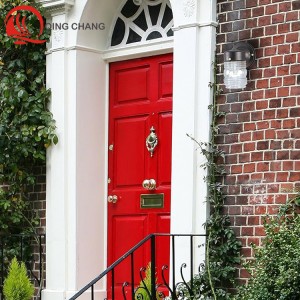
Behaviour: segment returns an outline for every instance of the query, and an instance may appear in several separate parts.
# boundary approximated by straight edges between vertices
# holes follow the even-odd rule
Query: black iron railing
[[[0,235],[0,264],[1,262],[0,271],[0,300],[3,299],[3,287],[4,281],[7,275],[9,265],[12,259],[12,258],[16,257],[20,261],[24,262],[30,275],[30,277],[36,288],[36,293],[35,300],[41,299],[41,291],[43,287],[44,282],[44,257],[45,253],[44,249],[45,241],[45,234],[41,234],[37,235],[33,234],[14,234],[10,235]]]
[[[201,291],[195,291],[194,280],[194,274],[200,272],[200,268],[204,266],[203,262],[196,267],[194,258],[199,256],[195,253],[197,249],[202,253],[204,262],[205,235],[195,234],[150,234],[107,268],[107,269],[88,284],[68,300],[79,299],[85,292],[90,293],[90,300],[96,299],[95,291],[97,286],[102,280],[106,280],[107,284],[107,299],[112,300],[145,300],[170,299],[174,300],[181,299],[199,299]],[[142,251],[143,246],[145,251],[150,253],[149,260],[150,280],[145,279],[146,265],[137,266],[136,259],[137,253]],[[170,256],[168,255],[167,261],[163,261],[160,257],[161,247],[166,245],[168,254],[170,244]],[[125,271],[120,266],[127,260]],[[179,246],[180,250],[178,249],[177,239],[181,239]],[[180,259],[178,259],[177,253],[181,250]],[[159,239],[168,239],[168,241],[161,242]],[[186,262],[182,262],[182,252]],[[180,269],[176,273],[176,268]],[[137,284],[137,279],[141,282]]]

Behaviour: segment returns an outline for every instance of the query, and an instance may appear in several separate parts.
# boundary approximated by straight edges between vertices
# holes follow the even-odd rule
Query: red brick
[[[268,214],[273,215],[277,214],[278,212],[278,206],[276,205],[270,205],[272,206],[268,206],[268,211],[267,209]]]
[[[252,7],[256,7],[257,5],[257,0],[246,0],[246,6],[247,8]]]
[[[250,236],[247,240],[247,246],[251,247],[253,245],[259,245],[260,239],[256,237],[251,237],[250,239]],[[255,223],[252,225],[259,225],[259,223]]]
[[[269,80],[267,79],[263,79],[261,80],[257,80],[256,84],[256,88],[258,89],[267,88],[269,87]]]
[[[283,128],[295,128],[295,120],[293,119],[289,119],[287,120],[283,120]]]
[[[241,206],[230,206],[229,208],[229,212],[227,212],[231,215],[240,215],[241,213]]]
[[[269,141],[258,141],[257,144],[257,150],[264,150],[269,149]]]
[[[269,98],[275,98],[276,96],[276,92],[278,91],[274,88],[272,89],[267,89],[265,92],[265,98],[271,99]]]
[[[285,171],[289,171],[293,169],[293,161],[283,161],[282,166],[283,166],[282,170]]]
[[[242,165],[235,165],[231,166],[231,174],[235,174],[242,173]]]
[[[281,162],[278,162],[274,161],[270,163],[270,171],[280,171],[281,169]]]
[[[253,215],[254,213],[254,206],[243,206],[242,209],[242,215]]]
[[[291,66],[291,74],[300,74],[300,64],[295,65]]]
[[[251,175],[251,180],[262,180],[263,178],[263,173],[255,173]]]
[[[269,107],[272,108],[277,108],[281,107],[281,99],[273,99],[269,101]]]
[[[293,53],[297,53],[300,52],[300,45],[299,41],[296,43],[292,44],[291,50]]]
[[[275,195],[275,204],[286,204],[286,203],[288,199],[287,200],[287,195]]]
[[[253,38],[264,37],[265,33],[264,35],[264,28],[262,27],[260,28],[258,28],[252,29],[252,36]]]
[[[282,12],[286,12],[291,10],[291,3],[290,1],[286,1],[282,3],[279,3],[279,11]]]
[[[278,27],[278,34],[280,34],[290,32],[290,23],[285,23],[283,24],[279,24]]]
[[[257,128],[258,130],[265,129],[269,128],[269,122],[267,121],[260,121],[262,122],[257,122]]]
[[[294,11],[292,12],[290,12],[286,13],[286,20],[287,22],[291,21],[295,21],[298,20],[298,12]]]
[[[235,217],[235,221],[234,225],[238,226],[245,225],[246,225],[246,223],[247,217],[245,216],[237,216]]]
[[[277,54],[277,47],[275,46],[270,47],[264,48],[264,56],[272,56],[276,54]]]
[[[243,30],[239,31],[239,40],[245,40],[250,39],[251,35],[251,30],[249,29],[245,29],[247,30]]]
[[[252,152],[251,155],[251,161],[262,161],[263,159],[263,152]]]
[[[272,78],[270,81],[270,87],[277,87],[282,86],[282,83],[283,81],[281,77],[276,77],[278,78]]]
[[[238,153],[242,152],[242,144],[235,144],[231,145],[231,149],[230,147],[231,153]]]
[[[253,236],[254,230],[255,229],[251,226],[252,227],[242,227],[241,230],[241,235],[244,236]]]
[[[284,22],[284,14],[280,13],[279,14],[273,15],[272,18],[272,23],[275,24]]]
[[[275,136],[275,132],[272,128],[271,130],[266,130],[265,133],[265,138],[268,139],[274,139],[276,135]]]
[[[288,172],[277,172],[276,175],[276,181],[279,182],[287,182],[288,176],[289,175]]]
[[[249,132],[244,132],[240,134],[240,141],[242,142],[251,140],[251,133]]]
[[[251,151],[255,150],[255,144],[254,142],[250,142],[248,143],[244,143],[244,144],[243,148],[245,152]]]
[[[288,44],[283,44],[285,45],[280,45],[276,46],[278,47],[278,54],[283,54],[287,55],[285,54],[290,54],[291,46]]]
[[[252,9],[252,18],[262,16],[264,15],[264,6],[259,6],[257,7]]]
[[[263,226],[259,226],[261,227],[255,227],[255,231],[254,235],[257,236],[265,236],[265,231]]]
[[[259,99],[263,99],[264,97],[264,91],[262,90],[255,90],[257,91],[253,91],[252,95],[252,99],[254,100]]]
[[[297,32],[292,32],[294,33],[290,33],[286,35],[286,41],[287,43],[294,42],[299,42],[299,33]]]
[[[280,89],[279,87],[277,93],[278,97],[284,97],[289,96],[289,88],[287,87],[281,87]]]
[[[271,123],[271,128],[281,128],[281,123],[283,123],[279,120],[272,120]]]
[[[274,68],[266,68],[268,69],[264,69],[263,76],[266,77],[274,77],[276,74],[276,69]]]
[[[277,28],[277,26],[276,25],[273,25],[265,27],[265,32],[266,36],[273,35],[277,34],[278,33]]]
[[[258,131],[256,131],[252,133],[252,140],[262,140],[264,137],[264,131],[262,130]]]
[[[264,172],[269,171],[269,163],[267,162],[260,162],[262,163],[258,163],[256,169],[256,171],[260,172]]]
[[[251,131],[256,129],[256,124],[254,123],[248,123],[244,124],[244,130],[247,131]]]
[[[269,16],[263,16],[262,18],[261,16],[258,20],[258,26],[266,26],[271,24],[271,17]]]
[[[296,31],[300,30],[300,22],[296,21],[298,22],[293,22],[292,25],[292,31]]]
[[[261,217],[259,216],[248,216],[248,220],[247,225],[253,225],[251,226],[256,225],[260,225],[261,223]]]
[[[289,74],[289,66],[279,66],[281,67],[277,67],[277,76],[285,76]]]
[[[282,144],[282,149],[290,149],[294,148],[294,141],[292,140],[284,140]]]
[[[276,111],[274,110],[270,110],[270,109],[268,110],[264,110],[263,117],[264,120],[270,119],[274,119],[275,117],[275,115]]]
[[[285,76],[283,79],[283,84],[284,86],[289,85],[295,85],[296,81],[296,77],[294,76]]]
[[[283,56],[274,56],[276,57],[272,57],[271,60],[271,65],[274,66],[282,65],[283,63]]]
[[[267,210],[266,206],[256,206],[255,209],[255,214],[257,215],[261,215],[265,214]]]
[[[298,150],[292,150],[290,154],[290,157],[293,161],[297,159],[297,161],[300,157],[300,151]],[[292,170],[293,168],[294,167],[290,165],[291,168],[289,169]]]
[[[246,28],[252,28],[257,27],[257,22],[258,24],[257,20],[258,22],[257,18],[253,18],[251,19],[247,19],[246,22]]]
[[[268,56],[267,58],[263,58],[259,59],[259,60],[258,64],[260,68],[269,67],[270,67],[270,59]]]
[[[261,120],[262,118],[262,113],[263,115],[262,111],[253,111],[255,112],[251,112],[251,120],[254,121]]]
[[[239,163],[249,162],[250,160],[250,154],[248,153],[241,153],[243,154],[239,154]]]
[[[247,163],[249,164],[244,164],[243,168],[243,172],[246,173],[251,173],[255,171],[255,163]]]
[[[287,97],[289,98],[284,98],[282,104],[283,107],[288,107],[295,106],[296,104],[296,98],[294,97]]]
[[[266,8],[265,13],[266,15],[270,14],[274,14],[278,12],[278,5],[276,4],[272,5],[268,5]]]
[[[299,95],[300,95],[300,87],[298,86],[294,87],[291,87],[290,95],[291,94],[292,95],[296,95],[294,96]]]
[[[277,140],[278,139],[286,139],[290,137],[290,134],[288,130],[278,130],[276,133]]]
[[[274,182],[275,180],[275,173],[269,173],[265,172],[263,177],[266,182]],[[270,164],[270,172],[271,170],[271,162]]]

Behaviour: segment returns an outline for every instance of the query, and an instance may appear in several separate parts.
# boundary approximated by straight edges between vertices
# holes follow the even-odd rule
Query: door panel
[[[173,83],[173,63],[171,62],[165,62],[167,63],[162,63],[158,66],[160,67],[159,74],[160,78],[159,83],[159,98],[161,98],[172,97]]]
[[[115,158],[114,179],[115,189],[119,188],[133,186],[137,186],[139,187],[144,178],[145,174],[146,166],[144,146],[144,134],[149,125],[148,124],[148,116],[136,116],[138,117],[133,117],[118,119],[115,122],[115,143],[114,148]]]
[[[172,147],[172,136],[168,133],[172,131],[172,112],[167,112],[165,113],[160,113],[159,115],[158,126],[160,134],[161,143],[160,144],[160,151],[158,155],[158,162],[157,167],[158,181],[159,185],[171,185],[171,155],[166,155],[166,153],[171,153]]]
[[[154,232],[165,233],[170,233],[171,177],[172,109],[172,74],[173,70],[172,55],[164,55],[115,63],[110,64],[109,146],[108,195],[117,197],[117,201],[108,203],[108,264],[111,264],[147,235]],[[122,286],[125,281],[131,282],[130,271],[131,264],[129,259],[116,269],[115,285],[116,283],[115,299],[121,299],[121,292]],[[147,265],[150,260],[150,248],[148,244],[134,255],[134,286],[138,286],[140,281],[139,272],[140,268]],[[169,239],[162,238],[158,241],[157,260],[158,270],[164,264],[169,264]],[[141,207],[141,195],[154,195],[163,194],[164,201],[162,208]],[[158,142],[151,156],[146,146],[146,139],[150,133],[152,128],[157,136]],[[141,185],[145,179],[155,179],[157,184],[155,190],[147,190]],[[108,298],[111,298],[111,282],[109,278],[108,283]]]
[[[130,68],[125,68],[116,72],[115,76],[116,84],[115,89],[116,95],[115,100],[115,104],[123,104],[123,102],[134,102],[146,100],[149,100],[148,92],[149,90],[149,68],[148,64],[143,66],[139,66]],[[136,88],[128,88],[128,83],[134,83]]]

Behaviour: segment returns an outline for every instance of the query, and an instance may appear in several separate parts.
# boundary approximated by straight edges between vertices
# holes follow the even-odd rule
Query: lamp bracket
[[[229,51],[241,51],[245,53],[246,63],[246,67],[248,68],[254,63],[255,59],[255,51],[254,47],[250,44],[246,42],[238,42],[233,44],[233,48]]]

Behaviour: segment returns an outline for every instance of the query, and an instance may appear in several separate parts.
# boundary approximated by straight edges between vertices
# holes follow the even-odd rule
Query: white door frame
[[[172,52],[170,43],[150,45],[138,53],[135,47],[113,52],[106,52],[107,36],[105,32],[75,32],[70,30],[52,32],[52,41],[47,56],[47,84],[52,91],[51,110],[57,123],[59,143],[48,151],[47,166],[47,232],[47,281],[43,296],[45,300],[66,300],[106,267],[106,233],[107,219],[106,215],[108,112],[108,62],[118,60]],[[197,152],[194,143],[185,136],[187,132],[200,141],[208,141],[210,127],[208,106],[211,102],[212,92],[208,85],[213,79],[212,62],[214,57],[215,39],[215,24],[216,5],[215,0],[171,0],[175,24],[174,41],[174,65],[172,179],[171,231],[175,233],[202,233],[207,213],[207,208],[205,203],[206,185],[203,181],[204,172],[199,167],[204,158]],[[52,22],[103,22],[108,25],[120,4],[120,0],[84,0],[80,1],[68,0],[41,0],[50,11]],[[96,287],[96,295],[105,296],[105,282]]]

